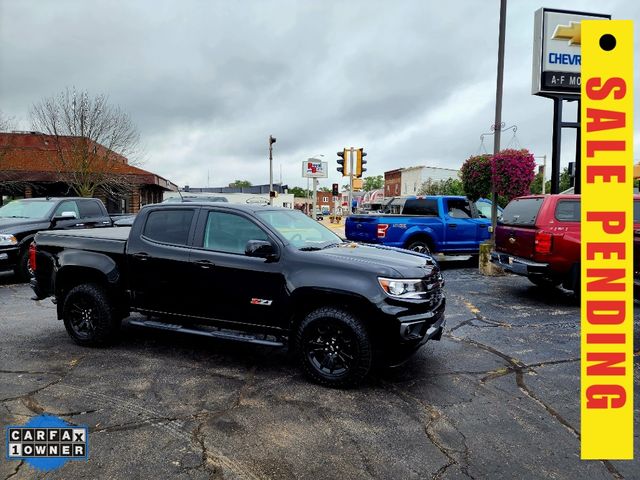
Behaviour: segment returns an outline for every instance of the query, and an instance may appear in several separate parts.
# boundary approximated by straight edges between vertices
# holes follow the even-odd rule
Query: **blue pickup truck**
[[[423,196],[419,197],[398,197],[391,200],[383,210],[392,213],[360,215],[351,215],[346,219],[345,232],[347,239],[362,242],[380,244],[422,252],[476,255],[479,251],[479,244],[490,238],[489,227],[492,221],[479,211],[476,205],[463,196]]]

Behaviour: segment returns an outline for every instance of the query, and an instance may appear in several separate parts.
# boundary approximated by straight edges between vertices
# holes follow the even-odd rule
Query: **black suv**
[[[20,280],[28,281],[30,277],[30,269],[28,263],[28,249],[37,231],[56,229],[74,229],[98,227],[111,227],[112,223],[105,207],[99,199],[66,197],[67,198],[37,198],[16,200],[12,201],[0,208],[0,270],[13,269]]]

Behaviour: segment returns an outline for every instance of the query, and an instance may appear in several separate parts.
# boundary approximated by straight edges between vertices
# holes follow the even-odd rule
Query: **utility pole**
[[[317,178],[313,177],[315,178],[312,178],[313,188],[313,194],[312,213],[312,217],[315,221],[316,217],[316,213],[317,195]]]
[[[269,137],[269,205],[273,205],[273,168],[272,145],[276,142],[276,138],[271,135]]]
[[[501,130],[502,121],[501,119],[502,107],[503,85],[505,46],[506,18],[507,0],[500,0],[499,35],[498,55],[495,116],[494,155],[498,154],[500,150]],[[492,225],[491,242],[495,246],[495,232],[497,224],[497,212],[498,197],[495,185],[492,181]]]

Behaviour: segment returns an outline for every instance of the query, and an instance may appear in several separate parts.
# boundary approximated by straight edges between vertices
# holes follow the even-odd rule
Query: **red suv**
[[[580,195],[558,194],[556,195],[535,195],[520,197],[513,200],[506,207],[496,229],[496,246],[491,255],[491,261],[509,272],[527,276],[532,283],[542,286],[556,286],[561,284],[579,295],[580,257]],[[634,220],[635,228],[640,228],[640,195],[634,195]]]

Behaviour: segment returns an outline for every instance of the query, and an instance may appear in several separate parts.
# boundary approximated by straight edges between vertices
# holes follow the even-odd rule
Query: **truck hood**
[[[14,218],[0,217],[0,233],[5,233],[12,234],[19,233],[26,230],[30,230],[48,228],[50,223],[46,220],[42,219],[24,218]]]
[[[438,274],[440,270],[436,261],[431,256],[396,248],[383,246],[345,243],[310,253],[326,260],[354,266],[358,265],[371,271],[381,276],[391,276],[399,278],[420,278],[434,274]]]

